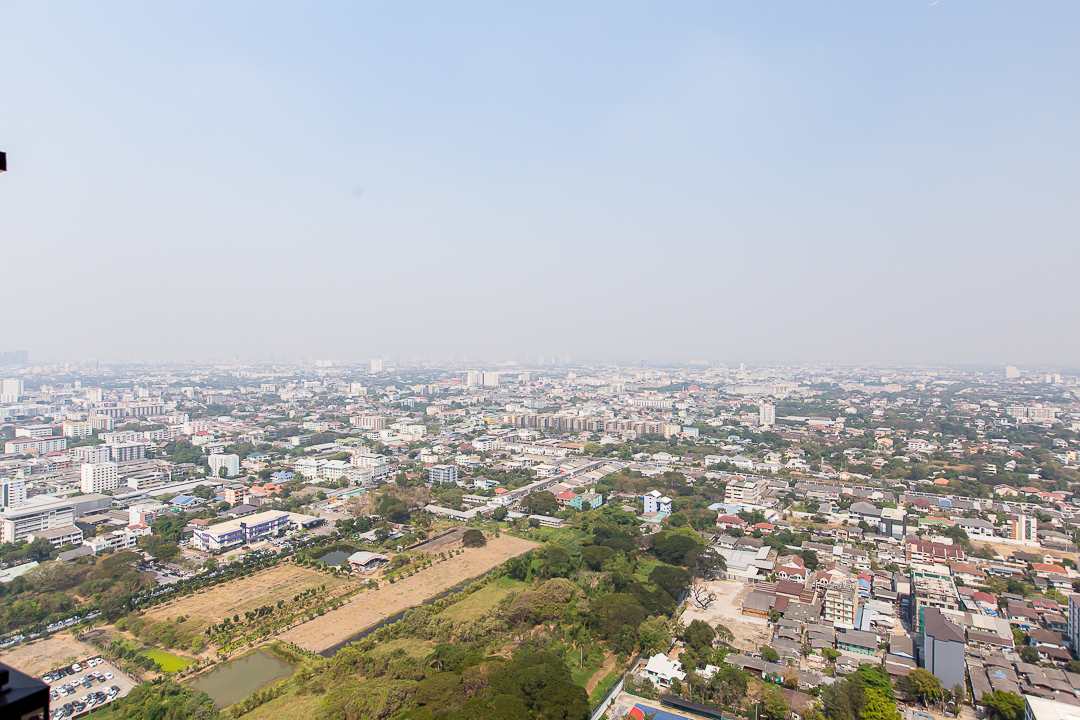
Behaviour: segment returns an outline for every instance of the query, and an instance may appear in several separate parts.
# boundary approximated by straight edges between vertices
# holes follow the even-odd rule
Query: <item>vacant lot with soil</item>
[[[444,535],[430,540],[420,545],[413,547],[413,551],[436,554],[447,549],[451,546],[456,546],[461,543],[462,537],[468,528],[464,527],[459,527]]]
[[[355,634],[409,607],[415,606],[464,581],[478,576],[535,547],[537,543],[505,535],[489,538],[486,546],[479,548],[467,548],[463,553],[394,583],[381,582],[378,590],[366,591],[352,597],[341,607],[285,632],[279,637],[313,652],[321,652],[343,642]]]
[[[334,592],[352,583],[346,579],[333,577],[327,574],[288,563],[284,563],[246,577],[231,581],[155,607],[147,612],[147,617],[156,620],[173,619],[180,615],[188,617],[188,622],[196,622],[200,628],[228,617],[266,605],[274,605],[279,600],[291,601],[294,595],[306,590],[326,584],[328,590]]]
[[[0,655],[0,661],[34,677],[39,677],[59,666],[100,656],[100,652],[91,645],[77,641],[69,633],[61,633],[39,641],[14,647]]]
[[[697,618],[715,626],[718,622],[728,628],[735,638],[731,645],[739,650],[756,651],[769,640],[770,636],[767,620],[742,615],[743,603],[753,588],[754,584],[732,581],[713,581],[708,583],[711,591],[718,596],[705,610],[700,610],[689,604],[682,617],[682,622],[687,625]]]

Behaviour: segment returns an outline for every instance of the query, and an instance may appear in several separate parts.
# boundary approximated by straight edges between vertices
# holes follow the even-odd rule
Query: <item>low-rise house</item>
[[[668,687],[673,679],[677,679],[681,682],[685,680],[686,673],[681,670],[681,664],[676,661],[669,660],[665,655],[658,654],[651,657],[643,669],[643,675],[657,685],[664,688]]]

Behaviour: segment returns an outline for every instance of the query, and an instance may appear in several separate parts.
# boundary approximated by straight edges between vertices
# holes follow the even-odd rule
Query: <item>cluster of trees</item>
[[[509,658],[485,655],[476,649],[452,644],[439,644],[431,655],[422,660],[402,656],[379,658],[351,647],[341,651],[329,661],[314,668],[303,668],[296,674],[300,692],[325,693],[320,708],[321,716],[341,718],[385,717],[397,714],[418,720],[528,720],[539,717],[562,720],[584,720],[589,717],[589,702],[584,689],[574,683],[569,669],[560,657],[550,652],[521,650]]]
[[[842,681],[825,687],[821,695],[824,707],[824,716],[832,720],[900,720],[900,714],[896,709],[894,691],[888,675],[881,666],[861,665],[857,671]]]
[[[168,562],[174,560],[179,557],[180,551],[178,545],[174,542],[170,542],[160,535],[153,534],[139,538],[137,542],[138,546],[157,559]]]
[[[6,565],[15,565],[35,561],[42,562],[49,559],[59,552],[47,539],[40,538],[32,542],[24,541],[17,543],[6,543],[0,544],[0,562]]]
[[[76,596],[95,604],[107,617],[115,618],[126,612],[129,595],[148,584],[140,575],[141,556],[130,550],[98,557],[87,556],[70,563],[54,563],[42,566],[0,585],[0,630],[27,629],[40,622],[57,619],[82,604],[76,600]]]
[[[204,693],[197,693],[168,678],[160,678],[154,681],[136,686],[123,700],[113,704],[113,708],[119,720],[181,720],[214,720],[220,716],[211,699]]]

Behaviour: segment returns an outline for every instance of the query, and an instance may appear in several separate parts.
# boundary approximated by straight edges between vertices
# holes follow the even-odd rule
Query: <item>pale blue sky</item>
[[[326,357],[467,355],[509,359],[567,353],[579,358],[1077,363],[1080,338],[1076,328],[1080,162],[1080,7],[1071,3],[594,3],[28,3],[0,1],[0,149],[8,150],[10,171],[0,177],[0,233],[6,294],[0,349],[28,348],[36,358]]]

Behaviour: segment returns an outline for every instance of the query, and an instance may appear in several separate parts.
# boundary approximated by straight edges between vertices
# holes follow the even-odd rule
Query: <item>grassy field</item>
[[[417,639],[403,638],[388,642],[382,643],[375,647],[372,653],[376,655],[388,655],[398,650],[402,650],[411,657],[422,659],[426,657],[433,651],[435,644],[431,642]]]
[[[604,656],[600,651],[590,655],[589,648],[585,648],[584,658],[578,649],[568,648],[564,658],[571,671],[572,677],[575,684],[585,687],[594,674],[601,668],[604,662]],[[579,662],[583,660],[583,666],[579,668]]]
[[[481,616],[485,612],[511,593],[525,589],[525,584],[504,576],[462,600],[443,610],[442,615],[451,619],[456,622],[469,621]]]
[[[158,663],[162,668],[164,672],[172,673],[183,669],[190,665],[193,660],[172,654],[159,649],[148,649],[139,653]]]
[[[635,578],[642,582],[648,582],[648,576],[655,567],[661,564],[658,560],[647,558],[641,558],[638,563],[638,567],[635,573]]]
[[[311,694],[299,695],[291,688],[279,697],[264,704],[244,715],[245,720],[279,720],[284,717],[290,720],[315,720],[318,716],[318,707],[322,694]],[[227,713],[222,713],[222,717],[227,717]]]

